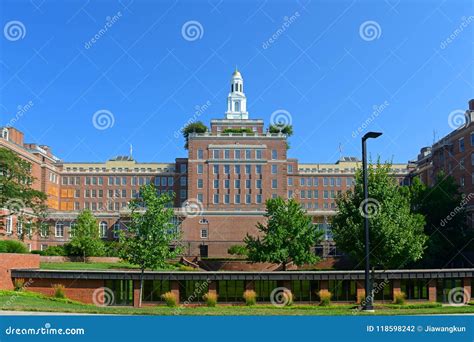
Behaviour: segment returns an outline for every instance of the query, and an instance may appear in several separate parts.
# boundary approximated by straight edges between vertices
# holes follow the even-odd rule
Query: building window
[[[287,182],[288,184],[288,186],[293,186],[293,178],[291,177],[289,177]]]
[[[278,166],[275,164],[271,166],[271,173],[273,174],[277,174],[277,172]]]
[[[474,133],[471,133],[470,136],[470,140],[471,146],[474,146]]]
[[[99,226],[99,230],[100,236],[101,238],[105,238],[107,235],[107,222],[105,221],[101,221],[103,222],[100,222]]]
[[[250,204],[251,202],[251,196],[250,194],[246,194],[245,198],[246,204]]]
[[[300,186],[304,186],[305,184],[305,178],[300,178]]]
[[[234,158],[237,159],[241,159],[241,151],[239,150],[235,150],[234,153]]]
[[[199,193],[198,192],[197,197],[198,202],[202,203],[203,201],[203,194],[201,193]]]
[[[256,174],[261,174],[262,172],[262,165],[256,165]]]
[[[464,158],[461,158],[459,162],[460,168],[460,170],[465,170],[465,162]]]
[[[200,235],[202,239],[204,239],[208,237],[208,230],[206,229],[201,229],[200,231]]]
[[[239,165],[235,165],[234,168],[234,173],[238,175],[239,174],[241,173],[241,166]]]
[[[272,179],[272,189],[276,189],[278,188],[278,184],[277,179]]]
[[[203,158],[203,151],[202,149],[198,149],[197,154],[197,159],[202,160]]]
[[[246,151],[245,149],[245,159],[251,159],[251,150],[247,149]]]
[[[118,238],[119,237],[120,229],[120,224],[121,223],[117,222],[113,225],[113,234],[114,238]]]
[[[228,165],[224,165],[224,174],[230,174],[230,166]]]
[[[229,204],[230,200],[230,198],[229,194],[225,194],[224,197],[224,202],[225,204]]]
[[[64,224],[60,222],[57,222],[55,228],[55,236],[58,237],[63,237],[64,235]]]
[[[213,159],[219,159],[220,155],[220,151],[218,150],[213,150]]]
[[[288,169],[287,167],[288,173],[288,174],[292,174],[293,172],[293,165],[289,164],[288,165]]]
[[[198,189],[202,189],[203,187],[203,179],[198,179],[197,181],[197,185]]]
[[[219,174],[219,165],[213,165],[213,173],[215,174]]]
[[[262,159],[262,150],[258,149],[257,151],[256,149],[256,159],[258,160]]]
[[[256,202],[257,204],[261,204],[262,202],[262,196],[261,194],[257,194],[256,197]]]
[[[277,158],[277,151],[278,150],[274,149],[273,148],[271,156],[273,160],[276,160]]]
[[[262,181],[260,180],[256,180],[256,187],[257,189],[261,189],[262,187]]]
[[[180,164],[180,173],[186,173],[187,171],[187,165],[185,164]]]
[[[9,130],[7,128],[3,128],[2,131],[2,135],[1,135],[3,139],[8,140],[9,140]]]
[[[11,216],[7,216],[6,221],[6,233],[8,234],[12,234],[13,221],[13,217]]]
[[[245,165],[245,172],[246,174],[250,174],[251,172],[251,165]]]
[[[203,166],[202,164],[198,164],[197,167],[197,172],[198,174],[202,174],[203,172]]]
[[[219,181],[218,179],[214,179],[213,182],[213,188],[215,189],[219,188]]]
[[[474,153],[471,153],[471,165],[473,165],[474,167]]]
[[[460,186],[463,187],[465,186],[465,179],[466,178],[462,177],[460,179]]]
[[[239,180],[235,180],[234,183],[234,188],[236,189],[240,189],[241,181]]]
[[[228,179],[224,180],[224,187],[225,189],[229,189],[230,187],[230,181],[231,180]]]
[[[235,194],[234,199],[235,204],[240,204],[240,194]]]
[[[293,190],[289,190],[288,193],[288,197],[289,199],[293,198]]]
[[[465,148],[464,142],[464,138],[463,137],[459,139],[459,152],[464,152]]]
[[[213,197],[213,202],[214,204],[218,204],[219,202],[219,196],[218,194],[214,194]]]
[[[21,219],[19,218],[17,218],[17,235],[20,236],[22,235],[23,231],[23,223]]]
[[[245,181],[245,185],[246,189],[250,189],[251,187],[251,181],[250,179],[246,179]]]
[[[230,150],[226,149],[228,150],[224,150],[224,159],[230,159]]]

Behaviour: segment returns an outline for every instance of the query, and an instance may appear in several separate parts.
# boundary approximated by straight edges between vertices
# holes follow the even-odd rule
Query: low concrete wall
[[[0,289],[7,290],[11,290],[14,288],[13,281],[11,275],[11,269],[36,269],[40,267],[40,260],[39,255],[33,254],[2,253],[0,253]]]
[[[40,262],[49,263],[71,262],[78,262],[83,261],[81,257],[75,257],[55,256],[40,256]],[[88,262],[96,262],[113,263],[117,263],[121,261],[121,259],[117,257],[87,257],[86,260]]]

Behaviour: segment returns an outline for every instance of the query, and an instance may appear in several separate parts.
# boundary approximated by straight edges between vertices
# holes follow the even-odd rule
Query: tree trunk
[[[144,268],[141,269],[140,278],[140,283],[139,300],[138,307],[141,307],[142,305],[142,294],[143,290],[144,274]]]
[[[287,264],[285,260],[282,264],[283,267],[283,271],[286,271],[287,269]]]

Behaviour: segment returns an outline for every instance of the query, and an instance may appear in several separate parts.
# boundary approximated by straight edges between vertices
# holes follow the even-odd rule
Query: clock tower
[[[248,113],[246,107],[246,97],[243,91],[243,79],[239,71],[236,69],[232,75],[230,92],[228,96],[227,103],[226,119],[231,120],[248,120]]]

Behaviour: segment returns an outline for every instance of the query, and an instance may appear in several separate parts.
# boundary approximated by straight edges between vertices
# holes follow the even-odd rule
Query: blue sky
[[[369,144],[371,153],[400,163],[414,158],[421,147],[432,143],[434,136],[440,137],[452,130],[449,120],[450,112],[467,109],[467,100],[474,98],[473,55],[474,10],[471,1],[153,1],[93,1],[1,0],[0,15],[3,34],[0,38],[0,125],[11,124],[25,132],[27,141],[51,145],[55,154],[66,161],[102,161],[119,154],[127,154],[132,143],[134,157],[140,161],[169,161],[186,156],[182,139],[175,134],[195,113],[198,106],[208,105],[198,118],[207,123],[212,118],[223,118],[231,73],[237,64],[244,78],[250,117],[268,120],[275,111],[287,111],[294,128],[289,155],[303,162],[335,162],[341,155],[360,155],[360,137],[366,130],[381,130],[385,135]],[[98,130],[92,120],[95,112],[106,109],[113,118],[113,126]],[[182,34],[185,24],[197,26],[198,35]],[[12,21],[20,21],[20,37],[8,29]],[[104,34],[98,34],[108,21],[111,25]],[[99,38],[91,43],[97,33]]]

